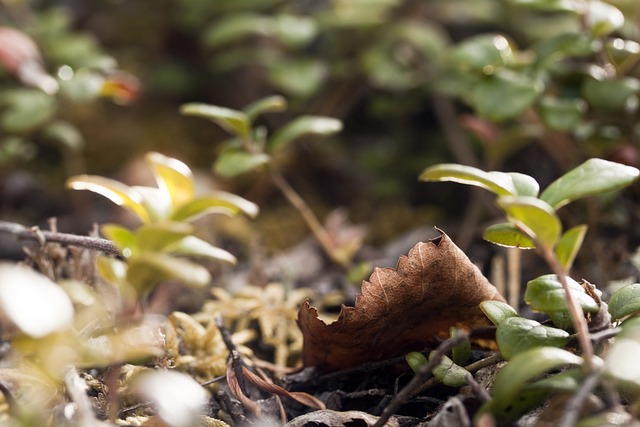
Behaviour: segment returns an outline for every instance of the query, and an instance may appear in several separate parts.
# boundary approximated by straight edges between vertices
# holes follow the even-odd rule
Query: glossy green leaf
[[[252,218],[257,216],[259,209],[256,204],[234,194],[220,191],[211,194],[207,196],[199,197],[184,205],[174,212],[171,218],[174,221],[192,221],[204,215],[215,213],[221,213],[231,215],[242,213]]]
[[[496,376],[493,386],[493,396],[491,400],[482,410],[489,410],[495,414],[508,414],[511,406],[516,403],[522,392],[526,387],[529,381],[548,371],[568,365],[582,365],[582,359],[578,356],[565,350],[554,347],[535,347],[516,355]]]
[[[565,232],[560,239],[555,249],[556,257],[561,266],[565,272],[569,271],[575,259],[575,258],[581,247],[588,228],[588,225],[578,225]]]
[[[511,177],[512,182],[515,189],[515,195],[520,196],[524,196],[537,197],[540,189],[538,182],[532,177],[528,175],[520,173],[512,172],[508,172],[507,175]]]
[[[480,307],[484,314],[491,320],[493,324],[497,326],[506,319],[519,316],[516,310],[508,304],[500,301],[488,300],[480,303]]]
[[[191,224],[183,222],[162,222],[142,225],[136,232],[136,236],[138,247],[141,251],[152,251],[150,252],[162,251],[168,246],[176,242],[193,233],[194,229]]]
[[[114,242],[125,258],[129,257],[134,252],[137,250],[137,243],[135,235],[127,228],[116,224],[105,224],[100,227],[101,233],[108,239]]]
[[[495,74],[486,77],[472,89],[470,100],[471,104],[480,116],[498,122],[517,117],[533,104],[542,93],[544,89],[544,85],[542,81],[524,74],[508,70],[502,70]]]
[[[640,364],[637,363],[637,358],[640,353],[640,318],[631,318],[623,323],[622,328],[622,332],[617,336],[615,341],[608,351],[605,361],[605,371],[608,376],[625,387],[626,390],[631,391],[637,396],[640,392]]]
[[[513,57],[513,50],[508,40],[502,34],[484,34],[469,38],[458,44],[451,52],[451,60],[456,68],[486,73],[491,73],[507,64]]]
[[[498,198],[497,203],[505,212],[509,220],[530,236],[533,240],[546,247],[553,247],[560,236],[562,226],[560,221],[552,207],[545,202],[537,198],[523,196],[517,197],[506,196]]]
[[[623,287],[615,292],[611,297],[608,303],[608,310],[613,320],[619,320],[640,311],[640,283],[635,283]]]
[[[127,209],[136,215],[143,222],[148,222],[152,219],[144,206],[144,201],[142,195],[130,187],[118,181],[111,179],[93,175],[80,175],[69,178],[66,183],[66,187],[76,190],[88,190],[99,194],[107,198],[116,204]]]
[[[605,110],[622,112],[635,103],[640,92],[640,81],[632,77],[623,77],[615,79],[603,80],[592,78],[586,78],[582,86],[582,95],[589,105],[595,108]]]
[[[134,257],[130,260],[127,272],[127,281],[135,288],[139,295],[144,295],[149,292],[160,283],[167,280],[176,280],[188,286],[195,287],[203,287],[209,285],[211,278],[207,269],[199,265],[187,260],[164,254],[155,252],[153,253],[142,253]]]
[[[156,152],[149,152],[145,157],[146,161],[150,164],[156,181],[161,191],[165,192],[172,202],[172,206],[175,208],[191,200],[194,196],[195,190],[192,172],[188,166],[177,159],[168,157]]]
[[[165,220],[170,216],[173,209],[171,197],[167,192],[156,187],[142,186],[132,186],[130,187],[142,197],[142,203],[152,221],[158,221]]]
[[[548,274],[539,277],[528,282],[525,292],[524,297],[525,302],[530,306],[532,310],[546,313],[551,312],[568,312],[565,292],[557,276],[553,274]],[[580,305],[585,312],[597,312],[599,307],[596,301],[588,295],[582,286],[577,282],[571,278],[567,277],[568,286],[573,297]]]
[[[412,370],[417,374],[420,372],[421,367],[426,365],[428,362],[427,358],[423,354],[419,352],[409,352],[405,357],[405,359]]]
[[[569,340],[569,335],[565,330],[545,326],[536,321],[519,317],[509,317],[498,324],[496,334],[496,340],[501,353],[504,358],[508,360],[512,358],[517,354],[532,348],[544,346],[561,347],[565,345]]]
[[[240,149],[228,149],[221,152],[216,161],[213,170],[217,175],[225,177],[233,177],[248,172],[268,163],[271,159],[270,156],[264,153],[249,153]]]
[[[214,246],[205,241],[193,236],[187,236],[164,247],[164,251],[175,254],[210,258],[214,260],[221,261],[234,265],[237,263],[237,259],[230,253]]]
[[[523,249],[531,249],[535,248],[535,243],[525,234],[521,231],[512,223],[501,223],[492,225],[486,228],[483,234],[483,238],[488,241],[501,246],[518,248]]]
[[[301,137],[309,135],[332,135],[342,130],[342,122],[337,119],[321,116],[303,116],[295,119],[277,131],[270,139],[269,143],[272,150],[284,146]]]
[[[419,175],[419,180],[424,181],[450,181],[480,187],[491,191],[500,196],[507,195],[512,195],[516,193],[516,189],[511,178],[508,174],[499,172],[486,172],[480,169],[469,166],[457,164],[439,164],[426,169]]]
[[[567,99],[562,99],[546,96],[541,99],[538,105],[538,109],[541,118],[545,125],[554,130],[562,131],[566,131],[574,129],[581,124],[586,110],[587,105],[585,101],[579,98]]]
[[[451,359],[446,356],[442,356],[441,361],[432,371],[434,376],[443,382],[445,385],[453,387],[461,387],[467,385],[467,381],[466,380],[467,376],[472,375],[466,369],[454,363]],[[437,353],[437,351],[432,351],[429,356],[430,361]]]
[[[599,50],[601,45],[600,41],[588,35],[581,33],[563,33],[556,36],[545,38],[538,43],[534,49],[536,56],[536,64],[542,68],[548,67],[559,61],[569,58],[581,58],[593,56]],[[564,3],[569,3],[562,0],[558,0]]]
[[[452,357],[455,364],[458,365],[463,366],[467,364],[471,356],[471,346],[470,341],[467,336],[460,344],[455,345],[452,349]],[[450,337],[454,338],[460,334],[460,330],[455,327],[450,327]]]
[[[605,36],[616,30],[621,28],[624,24],[625,18],[622,12],[617,7],[599,0],[590,0],[587,4],[587,10],[585,16],[586,25],[591,29],[592,34],[597,37]]]
[[[555,181],[541,194],[540,198],[545,201],[555,209],[562,207],[570,202],[580,198],[599,195],[615,191],[629,185],[639,177],[640,171],[633,167],[597,158],[592,158],[563,175]]]
[[[239,111],[207,104],[195,103],[181,105],[180,111],[183,115],[200,117],[208,119],[216,123],[231,134],[240,136],[246,138],[250,137],[250,133],[251,125],[248,116],[244,113]]]
[[[286,111],[288,105],[286,98],[279,95],[274,95],[256,101],[250,104],[243,109],[244,112],[251,122],[262,114],[280,112]]]

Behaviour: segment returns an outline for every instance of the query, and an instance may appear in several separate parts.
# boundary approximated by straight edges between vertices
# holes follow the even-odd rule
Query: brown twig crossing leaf
[[[410,351],[420,350],[434,342],[437,337],[447,337],[451,325],[470,330],[491,324],[478,307],[481,302],[487,300],[504,300],[478,269],[444,232],[438,230],[442,235],[427,242],[420,242],[405,256],[400,257],[396,268],[376,268],[368,281],[363,282],[361,294],[357,295],[354,308],[343,306],[338,320],[328,325],[318,318],[317,310],[306,301],[299,311],[298,322],[304,337],[303,360],[305,366],[314,366],[323,371],[331,371],[357,366],[364,363],[396,357]]]

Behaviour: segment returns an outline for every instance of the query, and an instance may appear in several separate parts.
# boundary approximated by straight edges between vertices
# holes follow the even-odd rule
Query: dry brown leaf
[[[484,300],[505,300],[460,249],[451,240],[444,232],[438,230],[442,235],[427,242],[420,242],[405,256],[400,257],[396,268],[376,268],[368,281],[363,282],[361,294],[357,296],[354,308],[343,306],[338,320],[328,325],[318,318],[317,310],[306,301],[299,310],[298,323],[304,335],[303,362],[305,366],[314,366],[323,371],[331,371],[357,366],[363,363],[392,358],[410,351],[420,350],[434,342],[436,337],[446,337],[451,326],[469,329],[492,325],[477,306]]]

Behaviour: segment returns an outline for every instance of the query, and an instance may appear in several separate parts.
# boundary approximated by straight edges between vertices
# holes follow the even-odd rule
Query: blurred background
[[[335,208],[344,208],[351,222],[367,226],[365,245],[379,248],[418,228],[440,226],[478,263],[488,268],[492,256],[501,250],[481,242],[482,229],[502,216],[492,205],[492,195],[455,184],[421,184],[416,178],[425,167],[446,161],[493,170],[524,172],[535,177],[543,188],[557,177],[590,157],[601,157],[639,167],[640,5],[636,0],[221,0],[138,0],[52,1],[0,0],[0,219],[28,225],[44,225],[47,217],[58,216],[60,231],[85,234],[95,223],[131,221],[119,210],[94,195],[73,193],[63,187],[67,177],[82,173],[105,175],[133,185],[149,182],[141,156],[151,150],[180,159],[196,171],[201,187],[229,190],[259,204],[261,215],[250,227],[259,234],[268,254],[289,248],[309,235],[303,222],[260,169],[233,178],[212,172],[222,142],[230,136],[215,124],[178,113],[182,103],[199,102],[237,109],[266,96],[278,94],[289,100],[287,112],[263,115],[258,122],[272,132],[296,117],[310,114],[340,118],[345,128],[332,137],[306,138],[289,147],[281,166],[284,175],[323,220]],[[567,227],[586,222],[591,228],[575,271],[593,282],[621,279],[635,273],[632,256],[640,243],[639,187],[614,196],[578,202],[560,211]],[[1,258],[20,258],[19,248],[2,235]],[[243,241],[244,225],[227,233]]]

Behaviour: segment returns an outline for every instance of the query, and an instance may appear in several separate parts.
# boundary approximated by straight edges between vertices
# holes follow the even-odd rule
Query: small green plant
[[[502,302],[488,301],[481,304],[481,308],[497,327],[496,338],[502,356],[510,361],[495,380],[492,399],[481,410],[491,412],[500,425],[516,420],[524,411],[545,399],[550,392],[575,391],[586,383],[587,378],[606,375],[636,392],[640,391],[640,382],[623,373],[624,368],[618,363],[623,356],[620,341],[614,343],[604,361],[594,352],[592,331],[610,330],[612,321],[619,322],[639,311],[640,287],[637,283],[623,288],[613,295],[608,308],[595,286],[585,281],[578,283],[569,277],[570,268],[582,244],[587,228],[584,224],[564,231],[556,210],[577,199],[609,193],[629,185],[637,179],[640,172],[635,168],[599,159],[590,159],[557,179],[540,194],[538,182],[530,176],[517,173],[487,172],[471,167],[455,164],[443,164],[427,168],[420,176],[421,181],[452,181],[484,188],[497,194],[496,204],[505,214],[508,222],[488,227],[483,234],[485,239],[498,245],[519,248],[535,248],[552,270],[553,274],[544,275],[528,282],[524,298],[533,311],[547,313],[555,327],[544,325],[536,321],[519,317],[515,309]],[[639,346],[635,320],[623,324],[623,335],[628,345]],[[583,354],[579,356],[561,348],[568,344],[572,337],[567,331],[574,330]],[[574,365],[582,368],[567,370],[538,381],[531,381],[541,374],[566,365]],[[572,425],[573,420],[564,419],[562,425]],[[574,417],[575,412],[567,411]]]
[[[148,294],[159,282],[169,279],[176,279],[188,285],[202,287],[210,284],[210,276],[206,268],[190,261],[184,257],[202,257],[235,264],[236,260],[233,255],[193,235],[195,230],[191,222],[207,213],[220,213],[231,215],[242,213],[252,217],[259,212],[255,204],[238,196],[224,192],[217,192],[202,196],[196,196],[192,172],[183,162],[157,153],[149,153],[146,157],[159,187],[128,186],[117,181],[99,176],[84,175],[69,178],[67,184],[70,188],[78,190],[89,190],[102,195],[136,215],[142,224],[135,232],[116,224],[102,225],[101,232],[121,249],[124,260],[103,256],[98,259],[99,271],[107,280],[118,285],[125,294],[140,298]]]
[[[241,111],[205,104],[185,104],[180,111],[186,115],[201,117],[211,120],[233,135],[233,138],[223,142],[219,155],[213,167],[215,173],[227,177],[233,177],[263,167],[268,169],[269,177],[290,203],[300,214],[330,259],[346,269],[350,268],[353,256],[360,245],[358,239],[340,243],[333,239],[301,196],[285,179],[281,171],[281,155],[288,145],[298,139],[313,135],[325,136],[334,134],[342,129],[342,122],[330,117],[306,115],[296,118],[269,136],[266,127],[254,125],[255,120],[262,114],[284,111],[287,107],[286,100],[280,96],[272,96],[253,102]]]

